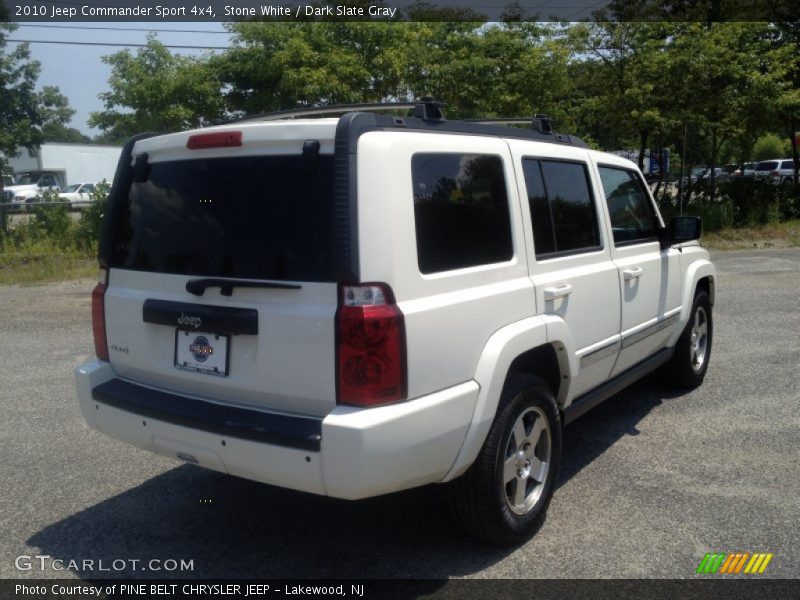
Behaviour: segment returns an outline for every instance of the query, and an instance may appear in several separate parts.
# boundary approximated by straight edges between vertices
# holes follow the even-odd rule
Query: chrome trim
[[[679,314],[676,313],[660,321],[641,330],[624,337],[622,341],[622,349],[627,348],[658,332],[675,324],[679,318]]]
[[[588,367],[606,358],[615,354],[619,351],[620,340],[615,340],[585,355],[580,357],[580,369],[588,368]]]

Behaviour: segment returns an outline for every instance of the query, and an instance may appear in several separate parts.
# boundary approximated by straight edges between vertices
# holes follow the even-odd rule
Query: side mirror
[[[684,216],[678,216],[672,218],[668,227],[660,231],[660,239],[662,248],[666,248],[674,244],[696,240],[699,238],[702,232],[702,220],[700,217]]]

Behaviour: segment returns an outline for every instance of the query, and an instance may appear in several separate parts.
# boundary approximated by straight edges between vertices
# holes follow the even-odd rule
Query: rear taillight
[[[390,288],[384,284],[363,284],[359,285],[339,285],[340,299],[336,316],[337,402],[343,404],[366,406],[385,404],[405,400],[407,393],[407,364],[404,319],[402,312],[396,305]]]
[[[107,288],[107,271],[103,270],[101,273],[100,280],[92,292],[92,318],[95,353],[98,358],[105,361],[109,361],[105,322],[104,296]]]
[[[773,177],[780,177],[780,172],[778,171],[771,171],[770,175]]]

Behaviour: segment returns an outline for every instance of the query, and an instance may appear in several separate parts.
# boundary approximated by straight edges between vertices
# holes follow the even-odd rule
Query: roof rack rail
[[[323,115],[343,113],[356,111],[361,112],[399,110],[413,110],[419,103],[411,102],[388,102],[386,103],[364,103],[342,104],[284,110],[243,116],[232,119],[221,120],[213,123],[215,125],[227,124],[245,121],[272,121]]]
[[[219,125],[253,120],[264,121],[272,121],[314,116],[352,112],[377,112],[395,110],[414,110],[413,116],[428,121],[445,121],[441,108],[443,104],[428,95],[415,102],[397,102],[363,103],[342,104],[284,110],[239,117],[233,119],[216,121],[212,124]]]
[[[343,115],[353,113],[346,126],[356,132],[354,139],[363,132],[372,129],[386,127],[394,128],[398,127],[414,130],[477,135],[488,135],[526,139],[584,147],[588,147],[581,139],[571,135],[557,133],[553,130],[551,118],[544,114],[537,114],[533,117],[523,118],[467,119],[449,121],[445,119],[442,109],[442,103],[430,96],[424,96],[417,102],[356,103],[293,109],[246,116],[230,120],[213,122],[213,126],[244,122],[275,121],[322,115]],[[398,117],[390,115],[372,115],[367,121],[367,113],[388,111],[393,110],[414,110],[410,117]],[[528,128],[513,128],[508,125],[528,125]]]
[[[546,134],[553,134],[554,130],[552,126],[552,120],[545,114],[540,113],[531,118],[505,118],[483,119],[464,119],[464,121],[481,124],[492,125],[528,125],[530,129]]]

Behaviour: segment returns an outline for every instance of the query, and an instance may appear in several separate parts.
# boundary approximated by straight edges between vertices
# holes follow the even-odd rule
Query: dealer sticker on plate
[[[176,330],[175,355],[175,368],[218,376],[228,376],[228,362],[229,336],[205,332],[191,332],[183,330]]]

